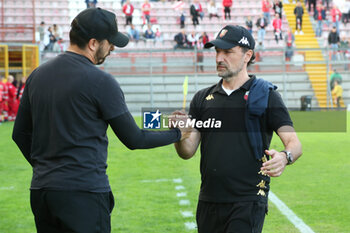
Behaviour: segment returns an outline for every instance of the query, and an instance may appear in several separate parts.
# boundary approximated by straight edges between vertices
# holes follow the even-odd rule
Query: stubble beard
[[[242,63],[240,67],[237,67],[239,68],[235,70],[229,69],[225,64],[226,71],[222,72],[219,72],[218,70],[218,76],[225,80],[225,81],[229,81],[233,78],[237,76],[242,70],[244,65],[244,63]]]
[[[106,55],[104,55],[104,50],[103,52],[102,47],[99,47],[94,57],[96,62],[96,65],[100,65],[103,64],[107,56],[111,54],[109,53]]]

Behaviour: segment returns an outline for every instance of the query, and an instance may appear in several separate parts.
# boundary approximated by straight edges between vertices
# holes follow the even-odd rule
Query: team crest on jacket
[[[207,101],[210,100],[214,99],[214,96],[211,94],[209,94],[206,98]]]
[[[247,101],[248,100],[249,92],[250,91],[247,91],[244,96],[244,99]]]

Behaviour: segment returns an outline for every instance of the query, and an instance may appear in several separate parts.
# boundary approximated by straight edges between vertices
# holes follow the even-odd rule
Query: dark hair
[[[69,33],[70,42],[72,45],[76,45],[81,49],[85,49],[91,37],[83,36],[84,34],[84,32],[80,29],[76,19],[74,19],[71,24],[71,29]],[[103,41],[103,39],[95,39],[99,42]]]
[[[252,50],[253,52],[253,54],[251,58],[247,64],[247,67],[255,63],[255,57],[256,59],[255,52],[256,51]],[[250,49],[245,47],[241,47],[241,48],[243,52],[244,53],[245,53],[250,50],[252,49]]]
[[[84,37],[82,36],[82,32],[79,27],[77,22],[76,19],[74,19],[71,24],[71,29],[69,33],[70,43],[74,45],[77,45],[80,49],[84,49],[85,48],[87,44],[90,39],[91,38]]]

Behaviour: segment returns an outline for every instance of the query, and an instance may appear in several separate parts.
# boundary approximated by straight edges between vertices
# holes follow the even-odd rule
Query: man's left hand
[[[271,159],[266,162],[263,163],[261,169],[264,173],[272,177],[276,177],[280,176],[283,172],[286,166],[288,161],[287,162],[286,154],[283,152],[279,152],[273,149],[271,150],[265,150],[266,155],[272,156],[271,157]]]

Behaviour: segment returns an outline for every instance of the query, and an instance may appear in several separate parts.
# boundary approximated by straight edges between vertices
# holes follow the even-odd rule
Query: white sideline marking
[[[177,197],[183,197],[187,196],[187,193],[185,192],[179,192],[181,193],[177,193]]]
[[[176,178],[178,179],[173,179],[173,182],[176,183],[182,183],[182,179],[180,178]]]
[[[152,183],[165,182],[172,181],[169,179],[158,179],[154,180],[141,180],[140,182],[148,183]]]
[[[185,222],[185,227],[189,230],[193,230],[197,228],[197,227],[196,223],[192,222]]]
[[[183,205],[181,206],[186,205],[190,205],[190,201],[188,200],[180,200],[179,203],[179,205]]]
[[[274,193],[270,191],[269,194],[269,200],[274,203],[277,208],[279,209],[282,214],[286,216],[289,221],[302,233],[316,233],[307,225],[290,209],[289,209],[287,205],[277,197]]]
[[[193,211],[181,211],[181,213],[184,218],[193,217],[194,216],[192,212]]]
[[[14,186],[9,186],[11,187],[0,187],[0,190],[13,190],[14,188]]]
[[[177,190],[181,190],[185,189],[185,187],[181,185],[177,186],[174,188]]]

